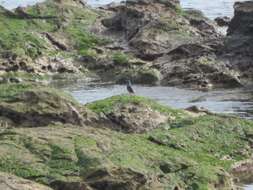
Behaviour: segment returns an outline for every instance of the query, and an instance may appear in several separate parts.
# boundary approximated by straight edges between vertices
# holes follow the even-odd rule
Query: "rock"
[[[75,124],[78,125],[83,125],[85,121],[84,116],[86,114],[84,110],[79,107],[75,102],[66,96],[58,94],[58,92],[44,87],[40,87],[40,89],[29,89],[29,85],[26,91],[20,93],[11,98],[11,100],[5,101],[1,101],[0,106],[0,115],[4,117],[8,118],[14,122],[17,126],[36,127],[41,126],[45,126],[55,122]],[[11,83],[7,88],[11,89],[13,85]]]
[[[32,181],[23,179],[19,177],[6,173],[0,172],[0,189],[3,190],[38,190],[52,190],[52,189],[43,185],[36,183]]]
[[[49,185],[55,189],[53,190],[91,190],[93,189],[89,187],[86,183],[82,182],[73,182],[59,181],[55,181],[53,182]]]
[[[53,73],[76,73],[80,72],[79,68],[75,66],[73,58],[69,58],[57,57],[49,58],[51,57],[43,57],[45,56],[38,58],[35,62],[37,66],[37,69],[35,70],[38,70],[43,73],[43,72],[46,73],[50,72]]]
[[[97,170],[91,173],[87,174],[86,178],[85,176],[87,182],[92,188],[97,189],[107,189],[116,190],[121,189],[134,190],[139,188],[148,189],[156,187],[155,189],[163,190],[162,185],[156,180],[151,177],[150,177],[138,172],[131,169],[119,168],[112,168],[108,169],[104,168],[103,169]]]
[[[154,1],[150,0],[138,1],[129,1],[126,2],[126,6],[120,5],[118,9],[113,17],[102,20],[102,24],[111,30],[126,31],[126,39],[133,52],[138,56],[146,60],[153,60],[159,57],[165,53],[183,44],[187,44],[193,40],[202,40],[201,36],[209,37],[213,34],[217,35],[215,30],[210,21],[202,16],[193,16],[189,13],[184,17],[179,14],[180,8],[179,2],[170,0],[166,1]]]
[[[49,33],[48,32],[44,32],[46,33],[43,33],[46,37],[52,44],[52,45],[56,46],[59,50],[67,51],[69,49],[66,44],[63,43],[58,40],[53,36]]]
[[[208,114],[212,113],[210,111],[202,107],[192,106],[189,107],[185,109],[185,110],[196,113],[202,113],[200,112],[204,113],[203,112]]]
[[[60,4],[63,5],[68,5],[80,7],[85,7],[86,5],[86,0],[54,0],[55,2]]]
[[[225,117],[217,114],[213,115],[206,114],[202,117],[193,117],[183,110],[178,110],[163,106],[149,99],[137,96],[121,95],[102,100],[83,106],[76,103],[72,104],[81,115],[86,114],[81,112],[81,108],[104,116],[84,126],[73,123],[55,122],[55,118],[51,118],[51,122],[46,125],[38,127],[27,127],[22,125],[4,124],[5,118],[1,116],[0,123],[0,166],[1,170],[20,177],[40,182],[56,190],[102,190],[106,189],[117,190],[122,189],[126,190],[147,189],[163,190],[168,189],[234,189],[233,177],[227,173],[231,168],[233,161],[224,159],[220,165],[223,155],[231,155],[231,158],[246,159],[247,155],[242,155],[240,150],[248,148],[249,154],[253,152],[245,139],[246,135],[251,136],[249,130],[253,127],[253,122],[233,117]],[[63,102],[55,101],[51,102],[50,96],[45,96],[42,87],[38,88],[42,95],[48,98],[48,102],[35,96],[39,101],[35,105],[32,101],[23,105],[17,99],[31,88],[20,84],[11,84],[15,91],[0,85],[0,101],[5,103],[21,105],[19,112],[28,111],[33,107],[42,114],[44,120],[44,113],[38,106],[50,108],[51,112],[60,113]],[[140,135],[117,130],[122,128],[122,120],[132,131],[138,127],[145,127]],[[17,190],[29,183],[29,190],[45,187],[23,179]],[[111,113],[118,117],[118,123],[109,123],[107,116]],[[16,187],[12,179],[8,184],[2,182],[0,172],[0,187]],[[161,117],[166,118],[164,126],[157,127]],[[62,94],[58,99],[64,99],[65,104],[70,101]],[[9,174],[4,174],[10,180]],[[34,119],[38,117],[35,112]],[[131,123],[131,118],[136,124]],[[236,126],[239,130],[234,130]]]
[[[144,105],[138,104],[127,104],[117,107],[115,107],[113,111],[109,113],[106,114],[106,116],[109,120],[111,124],[110,125],[110,129],[111,127],[114,131],[115,130],[127,133],[143,133],[151,130],[157,128],[163,124],[167,122],[168,118],[160,113],[151,109],[150,107]]]
[[[231,21],[229,25],[228,32],[229,35],[236,34],[251,35],[253,31],[252,29],[253,11],[253,2],[251,1],[246,1],[244,2],[236,2],[234,5],[234,16]]]
[[[215,50],[211,47],[206,45],[192,44],[188,44],[180,46],[172,51],[161,57],[157,60],[158,64],[157,63],[158,70],[161,70],[162,79],[161,84],[166,85],[180,86],[189,87],[197,89],[210,89],[220,87],[235,87],[242,86],[241,82],[239,78],[240,74],[230,69],[216,54]]]
[[[110,71],[118,75],[115,81],[122,83],[129,78],[138,83],[144,83],[140,81],[145,81],[149,84],[157,84],[178,86],[187,87],[204,90],[222,87],[235,87],[242,86],[241,75],[237,70],[233,70],[231,65],[222,57],[220,51],[224,46],[222,37],[216,30],[216,25],[210,20],[205,17],[202,12],[192,9],[184,10],[184,14],[179,14],[179,8],[175,8],[180,5],[175,2],[170,2],[174,5],[167,4],[160,1],[127,1],[127,6],[121,5],[115,8],[113,17],[102,20],[103,25],[110,31],[123,32],[126,44],[134,55],[150,63],[150,68],[156,68],[158,75],[154,75],[153,80],[141,80],[143,72],[137,72],[143,69],[136,69],[133,65],[129,65],[130,69],[117,69],[118,66],[113,67],[114,71],[109,68],[106,72]]]
[[[152,85],[159,84],[159,83],[161,79],[161,73],[156,69],[144,67],[142,67],[138,69],[125,69],[120,72],[116,77],[116,83],[123,84],[125,84],[127,80],[130,80],[136,84],[154,84]]]
[[[20,78],[12,77],[10,79],[9,77],[9,82],[18,83],[20,83],[24,81]]]
[[[233,70],[238,70],[241,74],[241,78],[244,82],[244,84],[248,85],[252,82],[253,64],[252,60],[253,56],[253,45],[252,47],[253,42],[253,38],[252,36],[253,32],[252,28],[253,10],[253,3],[250,1],[246,1],[244,2],[236,2],[234,6],[235,11],[234,16],[231,21],[228,28],[228,35],[225,40],[224,47],[220,51],[221,56],[223,60],[227,61]]]
[[[219,17],[215,18],[215,23],[216,21],[217,25],[222,27],[227,26],[230,24],[231,19],[229,17],[225,16],[223,17]]]
[[[219,35],[216,30],[215,27],[214,23],[210,20],[204,16],[204,15],[201,11],[193,9],[186,9],[185,11],[186,19],[189,20],[190,25],[198,29],[196,32],[200,35],[206,38],[215,38],[219,37]]]

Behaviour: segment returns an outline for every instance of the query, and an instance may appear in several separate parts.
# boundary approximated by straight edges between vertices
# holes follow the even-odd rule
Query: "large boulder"
[[[234,5],[234,16],[229,25],[228,34],[230,35],[238,33],[237,34],[251,35],[253,32],[253,28],[252,24],[253,18],[253,2],[251,1],[246,1],[244,2],[236,2]]]
[[[109,113],[106,114],[106,117],[110,120],[111,124],[110,125],[112,129],[128,133],[142,133],[160,127],[161,125],[166,123],[168,119],[168,117],[162,114],[157,111],[153,110],[149,106],[140,104],[130,104],[132,103],[124,105],[119,105],[119,107],[115,107],[113,111]]]
[[[19,127],[23,126],[26,127],[33,127],[46,126],[58,122],[62,123],[66,123],[78,125],[82,125],[85,123],[87,112],[69,96],[47,87],[42,86],[38,86],[34,89],[31,85],[19,84],[2,84],[0,88],[8,93],[15,93],[11,96],[5,99],[5,92],[0,93],[1,100],[0,107],[0,116],[7,119],[10,123]]]
[[[200,41],[204,38],[210,38],[210,36],[217,36],[215,29],[210,21],[201,14],[196,14],[196,11],[189,11],[182,14],[183,10],[181,10],[179,2],[171,0],[161,1],[155,0],[133,1],[128,0],[125,5],[118,6],[113,17],[102,20],[103,25],[110,29],[110,30],[123,31],[129,46],[136,55],[147,60],[153,60],[167,52],[172,50],[183,44],[186,44],[195,41]]]
[[[242,85],[239,77],[239,73],[229,69],[223,61],[218,59],[215,53],[215,49],[214,49],[209,46],[198,44],[189,44],[187,45],[183,45],[170,52],[158,59],[159,64],[157,66],[161,71],[163,78],[161,82],[164,85],[168,85],[189,87],[197,89],[207,89],[221,87],[238,87]]]
[[[246,84],[252,81],[253,71],[253,64],[252,60],[253,56],[253,28],[252,24],[253,18],[253,1],[246,1],[244,2],[236,2],[234,6],[235,10],[234,16],[229,25],[228,31],[228,35],[225,39],[224,47],[222,50],[222,56],[225,61],[229,62],[231,67],[241,72],[241,78],[244,79]]]

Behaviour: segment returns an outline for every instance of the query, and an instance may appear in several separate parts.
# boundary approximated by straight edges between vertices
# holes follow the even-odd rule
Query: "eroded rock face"
[[[253,14],[253,1],[247,1],[245,2],[236,2],[234,6],[235,10],[235,14],[229,25],[228,31],[228,35],[225,40],[224,48],[222,50],[222,54],[226,61],[227,59],[230,65],[235,69],[240,71],[242,76],[245,80],[246,84],[252,80],[253,66],[252,58],[253,56],[252,52],[253,48],[252,44],[253,40],[253,32],[252,28]]]
[[[228,32],[230,35],[237,33],[238,34],[243,34],[245,35],[252,34],[252,29],[253,11],[253,2],[251,1],[246,1],[244,2],[236,2],[234,5],[234,16],[230,23],[229,27]]]
[[[155,69],[160,72],[157,84],[179,86],[201,89],[209,89],[219,87],[236,87],[241,86],[240,73],[232,70],[228,63],[219,57],[219,49],[223,47],[223,40],[221,35],[216,32],[215,24],[204,16],[201,12],[193,9],[183,11],[183,14],[180,14],[180,5],[175,1],[127,1],[125,7],[122,3],[114,9],[115,15],[114,17],[102,20],[102,24],[112,31],[124,32],[128,47],[137,56],[142,59],[150,62],[150,70]],[[133,81],[138,82],[136,75],[130,74],[132,70],[136,70],[137,76],[141,76],[137,68],[132,67],[125,72],[121,72],[117,81],[122,82],[122,79],[131,78]]]
[[[43,185],[36,183],[32,181],[23,179],[19,177],[6,173],[0,172],[0,189],[3,190],[38,190],[52,190],[52,189]]]
[[[136,54],[138,56],[144,59],[153,60],[165,53],[179,46],[196,40],[201,40],[203,36],[210,37],[210,34],[216,34],[215,30],[210,21],[202,15],[200,16],[193,11],[186,13],[191,16],[184,17],[180,13],[181,9],[178,1],[174,1],[170,0],[166,1],[150,1],[127,1],[125,6],[120,5],[117,10],[114,17],[108,19],[102,20],[102,23],[111,30],[125,31],[126,37],[129,43],[129,45]]]
[[[162,84],[167,85],[172,85],[176,86],[178,85],[200,89],[209,89],[215,87],[237,87],[242,85],[239,79],[239,74],[229,69],[226,64],[222,61],[218,59],[215,53],[215,49],[207,45],[193,44],[189,44],[187,45],[183,45],[179,47],[168,53],[164,56],[158,59],[159,64],[157,65],[160,69],[164,78],[162,80]]]

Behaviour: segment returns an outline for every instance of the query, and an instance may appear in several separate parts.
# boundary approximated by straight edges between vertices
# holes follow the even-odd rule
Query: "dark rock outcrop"
[[[223,27],[224,26],[228,26],[230,23],[231,19],[229,17],[225,16],[223,17],[219,17],[215,18],[215,23],[216,21],[217,25]]]
[[[235,10],[234,16],[229,25],[228,31],[228,35],[225,39],[224,47],[222,50],[222,56],[225,61],[228,61],[232,68],[241,72],[241,77],[246,84],[252,82],[253,74],[253,64],[252,60],[253,56],[253,28],[252,24],[253,18],[253,1],[246,1],[244,2],[236,2],[234,6]]]
[[[125,5],[121,4],[115,7],[113,17],[102,20],[102,24],[111,31],[123,32],[127,45],[132,53],[136,56],[150,62],[149,70],[156,69],[159,73],[157,84],[188,87],[202,89],[206,89],[218,87],[236,87],[241,86],[241,82],[239,78],[239,74],[231,70],[229,66],[219,58],[218,49],[223,46],[222,41],[222,36],[216,32],[215,24],[207,18],[199,11],[193,9],[185,10],[181,10],[179,3],[176,1],[127,1]],[[137,73],[138,69],[133,67],[122,72],[117,78],[119,82],[126,81],[126,78],[130,78],[134,81],[139,83],[138,76],[141,76],[141,73]],[[133,74],[132,70],[134,70],[137,76]]]

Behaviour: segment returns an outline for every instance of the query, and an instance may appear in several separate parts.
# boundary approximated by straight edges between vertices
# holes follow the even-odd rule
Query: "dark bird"
[[[133,91],[132,85],[130,80],[128,80],[127,86],[127,90],[130,94],[134,94],[134,89]]]

